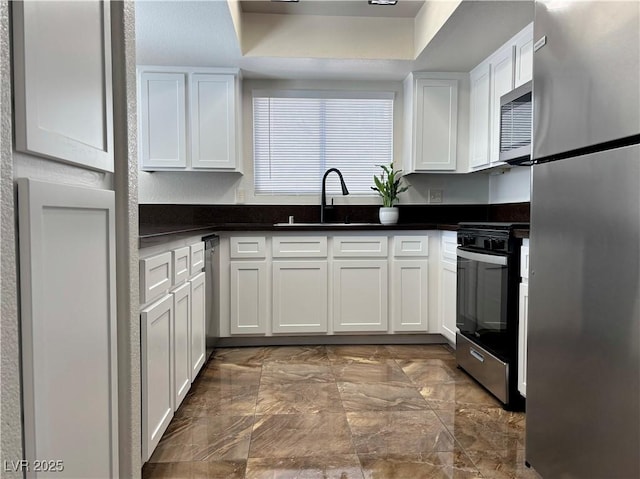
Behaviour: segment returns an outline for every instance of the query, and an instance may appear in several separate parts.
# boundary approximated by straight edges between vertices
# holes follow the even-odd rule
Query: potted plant
[[[370,188],[375,191],[382,197],[383,205],[380,209],[379,213],[379,217],[381,224],[385,225],[398,223],[399,211],[397,207],[394,207],[394,202],[397,202],[399,194],[407,190],[410,186],[401,185],[402,177],[402,170],[393,170],[393,162],[388,167],[384,165],[380,165],[383,171],[379,177],[374,175],[374,180],[375,186]]]

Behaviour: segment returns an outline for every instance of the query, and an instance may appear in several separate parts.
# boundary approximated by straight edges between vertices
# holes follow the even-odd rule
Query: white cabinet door
[[[272,289],[273,301],[273,333],[326,333],[328,326],[328,284],[327,261],[317,260],[319,261],[274,261]]]
[[[191,343],[190,347],[191,361],[191,380],[193,381],[204,364],[206,357],[206,336],[205,332],[206,310],[206,290],[205,273],[202,272],[190,280],[191,286]]]
[[[395,260],[392,264],[391,316],[393,332],[428,332],[428,260],[415,260]]]
[[[185,82],[185,73],[165,73],[147,72],[140,74],[140,109],[139,113],[140,133],[139,145],[140,149],[141,169],[158,169],[187,168],[186,133]]]
[[[13,11],[14,80],[15,94],[15,137],[17,150],[91,168],[110,172],[114,171],[110,3],[108,1],[74,2],[21,1],[12,3]]]
[[[457,112],[458,80],[416,79],[416,89],[415,136],[414,171],[456,171],[457,119]]]
[[[440,281],[441,293],[440,297],[441,331],[442,335],[454,345],[456,342],[456,334],[457,330],[456,323],[457,301],[456,297],[457,287],[457,266],[455,262],[447,261],[441,261],[441,276]]]
[[[33,469],[35,460],[59,459],[64,461],[64,471],[45,474],[49,477],[118,478],[118,425],[116,299],[115,195],[113,191],[75,187],[20,178],[18,184],[20,272],[20,310],[24,437],[24,458]]]
[[[173,291],[174,309],[173,332],[173,353],[174,401],[173,406],[175,411],[183,400],[189,390],[191,382],[191,313],[191,285],[187,283]]]
[[[491,84],[490,99],[491,103],[490,144],[490,162],[492,165],[500,163],[499,158],[500,108],[500,97],[513,89],[514,81],[514,47],[509,44],[497,52],[492,56],[490,61],[491,67]]]
[[[149,307],[141,311],[141,340],[142,416],[142,459],[146,462],[150,457],[171,420],[174,412],[173,405],[174,401],[173,386],[173,336],[172,332],[173,320],[173,296],[169,294]]]
[[[469,165],[471,169],[478,168],[488,165],[489,161],[490,114],[490,66],[489,62],[483,62],[470,73],[470,154]]]
[[[190,88],[190,125],[191,147],[191,167],[199,169],[236,169],[236,120],[235,75],[207,74],[193,73],[191,77]]]
[[[268,319],[267,306],[267,295],[269,291],[267,281],[267,269],[266,262],[232,261],[230,265],[230,318],[230,334],[265,334]]]
[[[518,35],[515,42],[515,65],[514,88],[519,86],[533,79],[533,22],[521,32]]]
[[[386,332],[388,328],[388,265],[387,260],[357,260],[333,260],[333,320],[334,331],[339,332],[379,331]]]
[[[528,320],[528,283],[521,283],[519,287],[519,336],[518,359],[518,391],[526,398],[527,366],[527,342]]]

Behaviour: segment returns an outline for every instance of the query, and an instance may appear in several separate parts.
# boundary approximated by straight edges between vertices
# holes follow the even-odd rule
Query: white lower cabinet
[[[391,327],[393,332],[419,332],[426,333],[429,329],[429,297],[430,293],[429,280],[429,235],[395,235],[392,239],[391,279],[390,300]]]
[[[273,261],[272,293],[273,307],[272,329],[274,333],[326,333],[328,326],[328,289],[327,260],[322,261]]]
[[[357,260],[334,260],[333,265],[333,329],[337,332],[363,332],[388,331],[388,263],[386,259],[359,259]]]
[[[233,261],[230,265],[230,320],[230,334],[265,334],[268,319],[267,296],[269,289],[267,282],[267,266],[265,261]]]
[[[394,332],[428,332],[428,260],[397,260],[392,263],[391,309],[392,327]]]
[[[195,261],[191,251],[201,249],[200,236],[172,241],[168,246],[157,245],[141,249],[140,267],[141,271],[141,298],[147,299],[141,306],[141,318],[142,459],[144,463],[149,459],[177,409],[185,398],[193,382],[206,360],[206,339],[205,318],[206,286],[205,277],[200,260]],[[154,287],[161,283],[165,293]],[[180,271],[179,275],[171,275],[172,271]]]
[[[170,422],[174,414],[173,369],[173,328],[174,304],[172,295],[168,294],[156,303],[141,311],[142,381],[142,402],[143,406],[142,417],[142,448],[143,462],[148,460]]]
[[[220,233],[220,286],[219,317],[230,319],[220,324],[221,337],[240,336],[264,336],[341,334],[345,333],[412,334],[440,333],[439,310],[439,264],[438,258],[440,231],[410,231],[378,232],[343,232],[333,235],[328,231],[323,234],[300,232],[269,234]],[[454,266],[451,292],[453,301],[447,308],[455,329],[455,270]],[[456,232],[447,232],[453,234],[453,257],[455,262]],[[434,250],[431,257],[429,251],[431,240]]]
[[[191,381],[191,285],[186,283],[172,292],[174,305],[173,336],[173,354],[174,376],[174,410],[180,405],[189,390]]]
[[[443,231],[441,241],[441,253],[439,275],[440,296],[439,300],[440,332],[450,343],[455,344],[457,328],[456,324],[457,314],[457,258],[456,254],[457,240],[457,233],[452,231]]]
[[[456,340],[456,311],[457,273],[457,267],[456,263],[447,262],[443,262],[441,266],[441,275],[440,279],[441,291],[441,334],[452,343],[455,344]]]
[[[191,290],[191,315],[190,332],[191,342],[190,346],[191,366],[191,378],[194,379],[204,364],[206,357],[205,317],[206,311],[205,303],[206,299],[205,294],[206,290],[205,285],[205,273],[201,272],[190,280]]]

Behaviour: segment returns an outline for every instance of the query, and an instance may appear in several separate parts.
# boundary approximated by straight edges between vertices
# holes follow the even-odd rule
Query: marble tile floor
[[[306,346],[218,349],[198,377],[143,471],[144,479],[441,479],[541,479],[524,465],[524,414],[504,411],[496,400],[456,367],[452,350],[442,345],[388,346]]]

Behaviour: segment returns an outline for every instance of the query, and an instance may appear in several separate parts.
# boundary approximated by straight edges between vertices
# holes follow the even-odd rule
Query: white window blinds
[[[393,93],[311,92],[306,91],[264,92],[255,91],[253,96],[254,136],[254,185],[256,194],[318,194],[321,190],[322,176],[327,169],[334,167],[340,170],[351,194],[372,194],[373,176],[380,173],[379,165],[391,163],[393,155]],[[327,180],[327,191],[332,194],[340,194],[338,175],[331,174]]]

